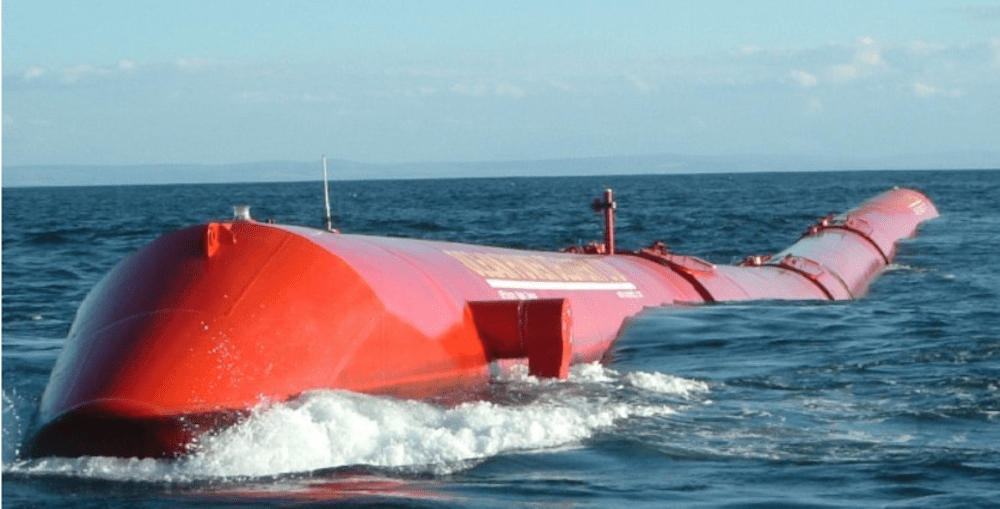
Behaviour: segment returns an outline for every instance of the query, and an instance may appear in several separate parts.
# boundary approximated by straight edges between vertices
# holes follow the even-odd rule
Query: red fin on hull
[[[572,356],[572,316],[569,303],[566,299],[539,299],[535,300],[482,301],[469,303],[477,329],[490,360],[528,358],[530,375],[551,378],[566,378]]]

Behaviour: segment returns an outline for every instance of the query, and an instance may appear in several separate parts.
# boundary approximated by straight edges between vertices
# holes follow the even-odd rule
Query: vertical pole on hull
[[[615,213],[616,203],[613,198],[613,192],[610,188],[605,190],[604,197],[605,206],[604,210],[605,224],[605,242],[607,250],[607,254],[611,255],[615,254]]]
[[[602,212],[604,216],[604,254],[615,255],[615,241],[614,234],[615,228],[614,221],[614,217],[616,206],[613,195],[613,190],[609,188],[604,191],[603,202],[600,197],[595,199],[591,206],[595,212]]]
[[[325,209],[326,227],[327,231],[334,231],[332,227],[332,222],[328,182],[328,174],[325,154],[322,157],[323,176],[325,203]]]

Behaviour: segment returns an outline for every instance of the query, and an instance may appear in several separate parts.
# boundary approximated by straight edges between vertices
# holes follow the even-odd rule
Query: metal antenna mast
[[[328,176],[326,159],[325,154],[322,157],[323,176],[326,220],[326,227],[327,231],[333,231],[332,224],[330,201],[328,183]]]

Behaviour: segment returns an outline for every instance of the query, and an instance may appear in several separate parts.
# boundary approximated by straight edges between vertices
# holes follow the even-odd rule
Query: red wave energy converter
[[[83,300],[40,403],[37,429],[24,448],[25,457],[97,455],[131,457],[175,457],[189,451],[197,435],[233,424],[262,402],[286,401],[308,390],[330,388],[407,398],[427,398],[485,387],[498,369],[522,362],[538,377],[565,377],[570,364],[601,360],[614,344],[626,319],[651,306],[760,299],[839,300],[858,298],[895,256],[897,241],[912,236],[920,224],[939,215],[933,203],[920,192],[894,188],[842,215],[823,217],[792,246],[772,256],[751,256],[738,265],[719,265],[669,252],[661,242],[632,253],[614,249],[614,199],[610,190],[593,205],[606,216],[605,241],[560,252],[538,252],[444,242],[345,234],[334,231],[255,222],[244,209],[231,221],[207,223],[173,232],[151,242],[116,265]]]

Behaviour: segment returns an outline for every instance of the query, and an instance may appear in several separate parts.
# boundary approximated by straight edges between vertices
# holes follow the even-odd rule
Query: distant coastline
[[[700,156],[668,154],[636,156],[617,156],[516,161],[450,162],[425,162],[378,164],[333,159],[329,160],[330,179],[335,180],[381,180],[496,177],[621,175],[640,174],[670,174],[884,170],[1000,169],[1000,152],[974,152],[970,153],[940,153],[867,159],[756,155]],[[87,165],[49,165],[3,166],[2,187],[137,185],[316,181],[323,178],[318,155],[315,161],[276,161],[211,165],[203,164]]]

